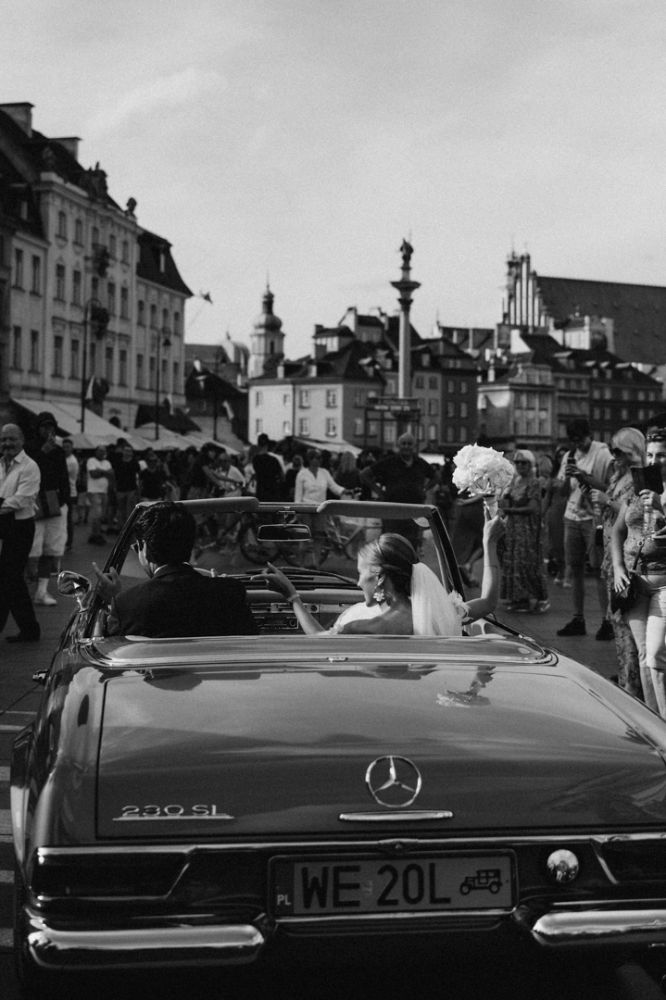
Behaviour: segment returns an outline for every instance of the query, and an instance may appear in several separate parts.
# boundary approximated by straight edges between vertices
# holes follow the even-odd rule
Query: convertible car
[[[476,622],[458,637],[304,635],[290,603],[270,587],[260,565],[267,560],[280,565],[325,630],[348,605],[361,601],[356,568],[358,549],[385,529],[406,532],[448,590],[464,591],[448,538],[436,507],[337,500],[320,505],[268,504],[242,498],[186,502],[198,521],[198,540],[192,560],[202,574],[229,574],[243,581],[258,630],[257,635],[169,638],[107,635],[108,608],[98,585],[70,571],[60,574],[59,591],[72,595],[73,615],[50,665],[35,676],[45,686],[40,711],[15,742],[11,770],[11,807],[16,859],[15,952],[21,979],[44,995],[62,972],[155,966],[240,965],[262,969],[285,960],[382,950],[394,957],[409,941],[438,957],[479,945],[485,953],[607,953],[614,962],[666,946],[666,725],[643,705],[591,671],[490,618]],[[132,545],[141,504],[123,529],[105,567],[118,569],[125,587],[144,578]]]

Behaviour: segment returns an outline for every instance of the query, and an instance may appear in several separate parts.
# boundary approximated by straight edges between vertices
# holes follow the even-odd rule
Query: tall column
[[[414,248],[404,239],[400,249],[402,256],[402,272],[400,280],[391,282],[392,286],[400,293],[398,301],[401,307],[399,333],[399,345],[398,396],[403,399],[411,395],[410,335],[410,311],[412,300],[412,294],[421,284],[410,279],[411,268],[410,263]]]

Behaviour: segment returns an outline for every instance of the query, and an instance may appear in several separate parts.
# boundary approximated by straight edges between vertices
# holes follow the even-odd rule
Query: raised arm
[[[267,579],[273,589],[283,595],[285,599],[292,604],[296,618],[304,632],[311,635],[324,631],[323,627],[306,609],[296,589],[283,572],[270,563],[266,563],[267,567],[263,572],[261,576]]]
[[[486,509],[483,536],[483,571],[481,589],[481,595],[467,602],[468,610],[468,621],[474,621],[495,611],[499,595],[501,571],[497,549],[498,542],[504,533],[505,525],[501,515],[491,519]]]

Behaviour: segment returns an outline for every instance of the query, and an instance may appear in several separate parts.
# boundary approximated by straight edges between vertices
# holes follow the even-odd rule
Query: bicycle
[[[343,518],[333,515],[326,515],[323,524],[324,537],[319,558],[319,566],[323,564],[330,554],[340,555],[355,563],[359,550],[366,541],[366,524],[357,524],[351,529],[345,526]]]

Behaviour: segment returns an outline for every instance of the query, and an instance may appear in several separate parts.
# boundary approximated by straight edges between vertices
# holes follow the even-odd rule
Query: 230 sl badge
[[[134,821],[152,821],[167,820],[171,821],[186,820],[215,820],[228,821],[236,818],[227,813],[218,811],[217,804],[196,804],[187,806],[176,803],[171,803],[164,805],[151,804],[141,805],[128,804],[121,808],[121,815],[113,817],[113,822]]]

